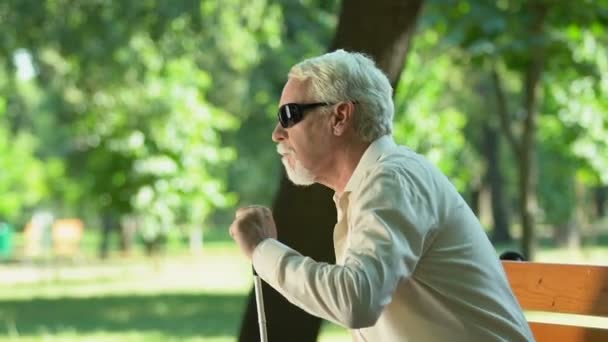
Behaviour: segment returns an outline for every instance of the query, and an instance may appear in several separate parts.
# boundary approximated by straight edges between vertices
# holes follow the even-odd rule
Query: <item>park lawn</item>
[[[247,293],[252,285],[250,266],[240,255],[233,244],[223,239],[207,242],[201,255],[195,256],[173,253],[165,258],[151,259],[140,255],[129,258],[114,257],[104,262],[91,259],[54,264],[41,262],[34,263],[0,264],[0,341],[209,341],[214,342],[235,341]],[[320,342],[341,342],[350,340],[344,329],[327,324]]]
[[[214,342],[235,341],[246,296],[252,284],[250,266],[238,253],[233,243],[221,237],[207,241],[201,254],[193,256],[173,252],[164,258],[152,259],[138,255],[130,258],[114,257],[104,263],[91,258],[74,262],[54,264],[35,263],[27,264],[0,264],[0,342],[7,341],[210,341]],[[581,252],[569,252],[557,249],[540,250],[538,259],[542,261],[604,263],[608,260],[608,247],[587,247]],[[332,324],[325,324],[320,342],[345,342],[351,340],[346,330]],[[584,320],[570,317],[563,318],[557,317],[556,321]],[[590,325],[606,325],[607,321],[593,321]]]

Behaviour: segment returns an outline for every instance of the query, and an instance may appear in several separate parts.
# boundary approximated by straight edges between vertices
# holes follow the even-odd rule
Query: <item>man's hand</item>
[[[277,235],[275,223],[270,209],[262,206],[249,206],[240,208],[236,212],[235,219],[229,228],[229,232],[231,236],[237,243],[242,252],[250,259],[256,246],[266,238],[275,238],[276,240]]]

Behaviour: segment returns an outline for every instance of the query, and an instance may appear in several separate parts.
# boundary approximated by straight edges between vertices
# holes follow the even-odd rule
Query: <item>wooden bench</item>
[[[608,266],[577,265],[555,264],[520,261],[502,261],[505,270],[511,287],[521,306],[526,311],[540,311],[545,312],[574,314],[590,316],[608,317]],[[537,342],[608,342],[608,325],[599,327],[589,327],[577,326],[575,322],[571,325],[535,322],[529,323]]]

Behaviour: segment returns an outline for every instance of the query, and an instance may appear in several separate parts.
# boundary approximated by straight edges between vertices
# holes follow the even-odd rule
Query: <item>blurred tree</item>
[[[532,260],[534,256],[535,241],[534,230],[536,203],[537,167],[535,156],[536,143],[535,145],[536,124],[538,112],[537,106],[538,100],[538,87],[546,56],[544,37],[545,18],[548,9],[546,4],[539,2],[530,5],[528,9],[529,17],[526,24],[528,30],[523,33],[530,39],[528,54],[524,59],[523,76],[523,103],[522,107],[523,113],[521,132],[518,139],[512,125],[512,116],[509,111],[503,92],[499,75],[497,70],[493,68],[492,75],[494,82],[498,104],[498,113],[500,117],[501,126],[514,153],[517,157],[519,168],[518,178],[519,182],[519,208],[521,217],[522,233],[522,251],[528,260]]]
[[[35,154],[37,142],[36,138],[27,132],[21,132],[13,133],[4,120],[6,113],[6,105],[7,101],[0,97],[0,195],[0,221],[19,222],[23,220],[19,215],[23,210],[38,203],[45,195],[48,190],[45,183],[45,177],[44,164]]]
[[[598,46],[594,37],[602,37],[602,22],[606,22],[605,2],[586,2],[587,6],[575,4],[556,4],[550,1],[527,2],[519,1],[489,3],[475,1],[434,0],[429,2],[444,15],[437,16],[436,27],[447,29],[444,41],[449,45],[459,46],[460,55],[455,54],[456,59],[472,75],[486,73],[491,82],[483,81],[484,96],[496,102],[486,112],[498,114],[501,130],[509,143],[517,164],[518,204],[523,230],[522,248],[525,254],[532,256],[534,251],[534,221],[542,218],[537,208],[538,181],[545,181],[551,177],[538,177],[538,162],[547,158],[538,159],[538,153],[549,149],[537,148],[546,142],[537,135],[537,128],[545,125],[544,121],[557,116],[559,125],[570,126],[563,115],[556,115],[567,107],[565,101],[558,105],[551,94],[554,88],[570,87],[576,78],[589,73],[589,68],[599,70],[604,62],[586,63],[581,56],[572,32],[587,32],[587,46]],[[596,138],[578,143],[592,158],[587,164],[592,167],[585,167],[580,163],[573,170],[585,169],[596,176],[602,173],[601,169],[593,166],[601,163],[604,158],[598,156],[598,148],[605,147]],[[601,78],[599,73],[592,72],[594,81],[587,79],[588,87],[580,88],[581,81],[574,89],[586,89],[590,99],[599,99],[599,92],[591,93],[590,89],[601,89]],[[565,153],[578,144],[567,138],[558,150]],[[600,111],[588,111],[596,124],[602,122]],[[478,132],[483,127],[496,127],[491,116],[487,116],[488,124],[479,125]],[[542,173],[554,172],[549,168],[543,167]],[[487,149],[492,142],[486,139],[484,144]],[[601,129],[595,129],[599,136],[604,136]],[[488,93],[487,89],[493,89],[493,94]],[[487,164],[492,165],[493,161],[488,159]],[[549,203],[541,198],[540,203]],[[587,53],[587,58],[595,54]],[[486,134],[491,139],[494,134]],[[573,78],[565,75],[578,75]],[[491,153],[485,153],[487,159]]]
[[[599,186],[594,188],[594,194],[595,206],[596,214],[598,218],[604,218],[607,214],[607,207],[606,203],[608,202],[608,186]]]
[[[0,2],[0,61],[3,85],[0,93],[6,108],[0,121],[8,146],[20,156],[31,156],[31,160],[10,169],[36,174],[36,182],[16,182],[28,198],[12,196],[3,214],[20,220],[35,205],[52,205],[65,215],[96,215],[112,231],[123,214],[136,211],[148,217],[146,235],[150,241],[172,226],[220,225],[227,221],[233,206],[238,191],[240,203],[271,203],[281,175],[268,127],[275,123],[276,101],[288,67],[306,56],[315,55],[344,39],[369,44],[372,55],[382,43],[364,26],[356,31],[342,23],[332,43],[339,3],[322,1],[228,0],[221,2],[192,0],[131,2],[7,0]],[[493,212],[493,237],[508,239],[508,211],[519,204],[517,178],[539,200],[533,216],[560,229],[577,229],[585,219],[576,213],[588,203],[589,188],[603,189],[608,181],[607,111],[606,0],[560,3],[555,2],[428,0],[417,40],[408,58],[410,65],[396,87],[395,139],[427,155],[452,179],[461,193],[477,193],[484,188],[490,188]],[[512,122],[514,140],[534,142],[530,152],[518,147],[515,154],[505,154],[499,112]],[[541,36],[529,34],[535,12],[527,9],[539,4],[547,8]],[[544,52],[543,72],[533,93],[525,91],[533,79],[534,52]],[[389,50],[401,54],[407,37],[379,34],[395,43]],[[517,165],[526,165],[527,157],[541,175],[535,187],[533,167],[527,174]],[[536,120],[526,120],[532,93],[536,96]],[[401,73],[402,64],[386,62],[387,74]],[[597,190],[596,212],[601,213],[605,190]],[[348,11],[361,11],[356,1]],[[14,155],[8,153],[4,159],[9,165]],[[566,231],[554,235],[575,236]]]
[[[553,58],[548,61],[549,80],[544,87],[545,98],[542,111],[554,114],[541,117],[539,134],[543,143],[541,151],[541,163],[546,164],[542,169],[553,170],[542,178],[540,184],[541,199],[545,220],[556,227],[554,234],[558,242],[576,247],[583,229],[596,214],[591,209],[592,191],[608,183],[608,108],[605,99],[608,94],[608,84],[606,76],[608,72],[608,39],[603,22],[608,22],[608,13],[603,17],[592,12],[582,12],[588,14],[581,19],[569,13],[571,20],[566,22],[555,30],[556,39],[559,43],[559,48],[552,51]]]
[[[46,160],[64,160],[65,177],[51,177],[52,199],[63,215],[96,211],[105,222],[118,222],[118,217],[133,212],[146,217],[145,239],[153,240],[166,230],[183,222],[193,226],[201,226],[213,209],[234,203],[234,197],[225,192],[225,169],[235,155],[233,149],[224,146],[221,132],[237,129],[239,117],[211,104],[205,94],[211,90],[211,78],[205,70],[219,64],[218,70],[242,71],[256,60],[257,39],[273,35],[260,13],[269,7],[266,1],[226,1],[223,7],[210,2],[188,1],[112,2],[60,1],[7,1],[0,4],[1,28],[6,34],[0,44],[4,56],[14,56],[29,60],[31,84],[35,95],[20,103],[13,98],[23,98],[23,92],[18,89],[7,95],[9,110],[6,117],[15,131],[30,132],[45,142],[37,152]],[[28,66],[15,67],[10,59],[2,61],[8,76],[14,78]],[[224,26],[218,31],[214,19]],[[247,53],[235,53],[245,46]],[[242,19],[248,20],[242,28]]]
[[[443,1],[429,1],[421,17],[417,42],[410,53],[409,66],[401,80],[395,97],[396,111],[395,134],[398,141],[424,154],[448,175],[460,192],[467,197],[472,208],[485,224],[480,198],[486,187],[490,187],[493,219],[493,238],[495,242],[509,240],[508,223],[507,184],[505,180],[502,153],[499,139],[498,126],[487,117],[487,107],[494,102],[489,100],[490,86],[488,78],[478,67],[470,66],[462,50],[453,48],[455,43],[451,37],[453,26],[458,27],[458,20],[450,17],[457,16],[464,10],[459,6],[447,6]]]

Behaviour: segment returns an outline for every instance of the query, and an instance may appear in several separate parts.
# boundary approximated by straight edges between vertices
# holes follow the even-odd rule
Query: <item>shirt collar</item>
[[[359,185],[369,167],[375,164],[381,156],[395,147],[396,145],[391,135],[384,135],[371,143],[362,156],[354,171],[346,185],[343,193],[351,192]],[[337,196],[334,194],[334,200],[337,200]]]

